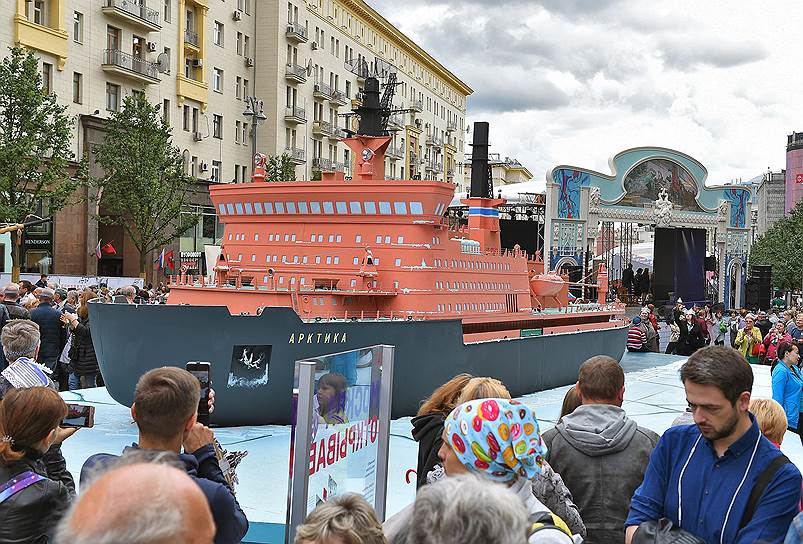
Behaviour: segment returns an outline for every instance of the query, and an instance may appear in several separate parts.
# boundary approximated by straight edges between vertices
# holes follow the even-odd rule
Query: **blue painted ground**
[[[215,429],[215,434],[226,449],[250,451],[237,470],[240,482],[237,488],[237,497],[252,525],[245,542],[278,544],[282,542],[287,498],[287,483],[290,431],[285,425]],[[685,408],[685,396],[677,372],[684,358],[660,354],[628,354],[621,360],[626,372],[626,390],[624,407],[629,415],[641,425],[662,433]],[[117,453],[136,440],[137,433],[128,409],[112,400],[103,388],[62,394],[68,402],[85,402],[96,406],[96,423],[94,428],[81,430],[64,444],[64,452],[70,470],[77,479],[83,461],[92,454],[100,452]],[[410,436],[410,417],[392,421],[388,495],[388,515],[395,513],[415,498],[415,475],[409,484],[405,477],[408,470],[416,466],[417,446]],[[569,385],[528,395],[519,399],[535,409],[543,431],[553,426],[560,412],[561,403]],[[787,456],[799,466],[803,466],[803,448],[796,435],[788,433],[782,447]],[[769,367],[754,367],[756,378],[754,397],[767,397],[771,396]]]

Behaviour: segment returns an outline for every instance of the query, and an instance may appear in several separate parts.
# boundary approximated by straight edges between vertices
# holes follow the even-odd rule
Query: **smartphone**
[[[60,425],[62,427],[93,428],[94,423],[95,406],[76,404],[67,404],[68,409],[68,413]]]
[[[209,424],[209,411],[208,407],[209,393],[211,386],[211,364],[208,362],[188,362],[185,369],[198,379],[200,384],[200,392],[201,394],[198,409],[198,414],[197,421],[202,424],[208,426]]]

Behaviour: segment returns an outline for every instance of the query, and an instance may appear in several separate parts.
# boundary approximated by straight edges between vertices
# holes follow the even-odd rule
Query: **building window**
[[[74,71],[73,76],[73,86],[72,90],[73,96],[73,102],[77,104],[82,104],[82,74]]]
[[[110,83],[106,82],[106,109],[109,111],[118,111],[119,107],[120,91],[120,86],[115,84]]]
[[[171,126],[170,113],[170,100],[164,98],[162,108],[162,116],[164,121],[167,126]]]
[[[249,49],[250,38],[246,35],[244,35],[243,40],[243,55],[248,58],[250,47]]]
[[[237,76],[236,79],[236,84],[235,93],[236,99],[240,100],[242,96],[241,92],[242,78],[241,76]]]
[[[183,107],[183,130],[185,131],[189,131],[190,129],[190,106],[185,104]]]
[[[251,11],[251,0],[244,0],[244,9],[245,13],[250,15]]]
[[[163,17],[165,22],[171,22],[171,4],[173,0],[164,0]]]
[[[52,88],[52,65],[48,63],[43,62],[42,67],[42,86],[44,94],[51,94]]]
[[[213,137],[219,139],[223,139],[223,117],[217,114],[213,114]]]
[[[30,19],[35,23],[41,25],[46,25],[45,18],[45,12],[46,4],[45,0],[34,0],[32,3],[32,13]]]
[[[222,22],[215,21],[213,31],[213,38],[214,44],[222,47],[224,44],[224,26]]]
[[[73,19],[73,38],[76,43],[83,43],[83,14],[79,12],[75,11]]]
[[[211,180],[218,183],[221,181],[221,177],[222,165],[220,161],[213,160],[211,168]]]
[[[243,96],[244,98],[249,96],[249,80],[247,79],[243,79]]]
[[[243,35],[241,32],[237,32],[236,37],[236,49],[237,55],[242,56],[243,54]]]
[[[223,70],[219,68],[213,68],[213,90],[222,94],[223,90]]]
[[[238,144],[240,143],[241,127],[241,123],[238,119],[235,123],[235,143]]]

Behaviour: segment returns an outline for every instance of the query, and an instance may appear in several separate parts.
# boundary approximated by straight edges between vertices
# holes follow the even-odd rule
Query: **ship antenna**
[[[474,122],[473,141],[470,145],[472,146],[471,175],[471,197],[488,198],[493,198],[493,184],[489,162],[489,122]]]

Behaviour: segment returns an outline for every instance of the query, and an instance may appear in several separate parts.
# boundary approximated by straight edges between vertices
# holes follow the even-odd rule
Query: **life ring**
[[[302,300],[305,304],[308,303],[309,303],[309,298],[308,296],[304,296],[303,295]]]

